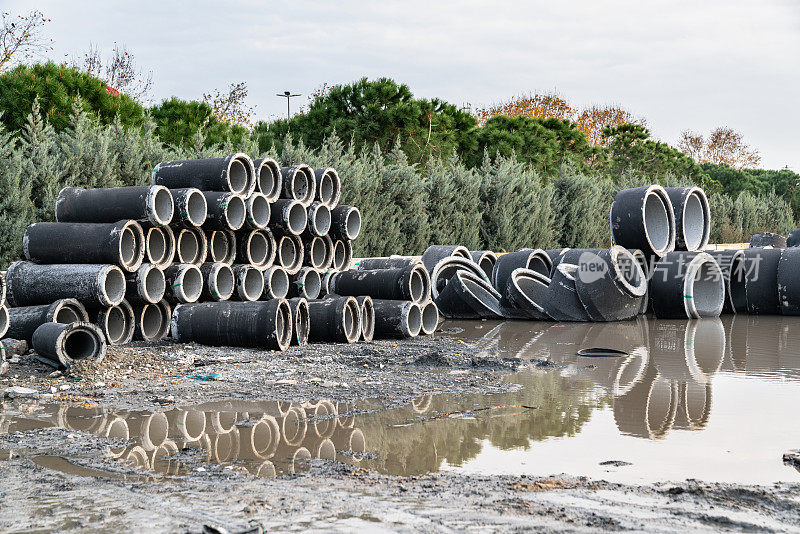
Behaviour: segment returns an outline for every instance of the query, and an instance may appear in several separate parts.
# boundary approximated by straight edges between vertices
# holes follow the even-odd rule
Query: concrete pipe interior
[[[309,299],[315,299],[319,297],[321,290],[321,286],[322,284],[319,272],[313,269],[309,269],[305,271],[304,281],[303,279],[305,293]]]
[[[118,269],[109,269],[106,273],[103,284],[103,289],[108,301],[115,304],[119,302],[124,298],[126,287],[126,282],[123,273]]]
[[[264,161],[258,170],[258,190],[269,197],[273,197],[276,193],[277,179],[275,171],[269,163],[265,162]]]
[[[154,340],[158,338],[164,327],[164,317],[160,308],[155,305],[145,305],[142,310],[139,326],[142,336],[146,340]]]
[[[745,277],[746,271],[743,253],[736,253],[731,261],[730,270],[730,278],[728,282],[728,289],[730,293],[730,299],[734,310],[746,309]]]
[[[138,238],[132,228],[130,226],[123,228],[120,240],[120,245],[119,245],[121,261],[123,265],[130,265],[134,263],[137,257],[140,246]]]
[[[289,285],[289,280],[288,275],[284,269],[271,269],[270,275],[269,286],[271,290],[273,298],[285,298],[288,293]]]
[[[163,187],[158,187],[153,198],[151,208],[159,224],[169,224],[173,217],[174,209],[173,199],[169,190]]]
[[[80,360],[90,358],[96,355],[100,349],[100,341],[92,331],[82,328],[77,328],[66,334],[63,344],[64,353],[70,358],[74,360]]]
[[[279,244],[278,255],[279,264],[285,268],[292,268],[297,260],[297,249],[294,241],[290,238],[284,235],[281,239]]]
[[[151,268],[145,273],[144,284],[144,291],[149,302],[158,302],[163,296],[166,289],[166,283],[163,271],[157,268]]]
[[[651,191],[646,194],[644,209],[644,224],[647,237],[656,252],[663,252],[667,250],[670,244],[671,238],[671,231],[670,218],[667,207],[662,197],[656,193]]]
[[[478,264],[481,269],[485,273],[487,277],[491,278],[493,269],[495,264],[495,262],[491,257],[487,255],[483,255],[479,260]]]
[[[498,305],[498,301],[497,297],[481,284],[473,279],[469,276],[461,276],[460,279],[465,289],[484,305],[488,309],[499,313]]]
[[[329,232],[331,225],[331,216],[330,209],[325,205],[319,205],[314,212],[312,223],[314,226],[314,230],[317,235],[324,235]]]
[[[346,219],[346,232],[348,239],[352,240],[356,239],[360,232],[361,224],[361,216],[359,210],[355,208],[348,211]]]
[[[200,226],[205,222],[207,215],[207,203],[202,193],[198,190],[193,190],[188,193],[188,197],[186,205],[188,221],[195,226]]]
[[[689,287],[684,294],[693,298],[683,300],[691,300],[697,317],[715,317],[719,315],[724,302],[725,290],[721,272],[717,263],[713,259],[699,262],[693,275],[689,274],[685,283]]]
[[[146,418],[142,428],[143,434],[143,441],[147,449],[154,449],[159,447],[167,441],[169,428],[168,420],[165,414],[159,412],[153,414]]]
[[[413,337],[417,336],[420,332],[422,327],[422,313],[420,307],[414,303],[408,308],[408,312],[405,318],[408,328],[409,333]]]
[[[705,198],[701,196],[699,192],[693,191],[688,197],[685,202],[682,220],[683,235],[687,250],[694,251],[702,249],[708,239],[708,235],[709,207]]]
[[[212,262],[217,263],[225,261],[228,255],[229,249],[229,242],[227,234],[223,231],[213,231],[211,233],[209,247]]]
[[[512,281],[520,291],[537,309],[542,310],[541,305],[547,299],[548,286],[538,279],[523,273],[516,273],[516,275],[512,274]]]
[[[343,326],[345,334],[348,340],[357,339],[356,332],[356,326],[358,326],[358,336],[360,336],[360,329],[359,318],[360,310],[354,308],[352,301],[348,301],[343,310]]]
[[[324,266],[326,259],[327,252],[325,243],[323,239],[319,237],[314,237],[309,244],[310,250],[310,255],[312,266],[318,269]]]
[[[270,205],[266,197],[261,194],[255,194],[249,201],[250,212],[249,215],[252,219],[254,225],[260,228],[266,227],[270,218]]]
[[[439,318],[438,307],[431,301],[426,304],[422,309],[422,332],[428,335],[433,334],[438,326]]]
[[[292,181],[291,185],[293,198],[299,200],[304,200],[306,197],[310,186],[308,175],[301,169],[296,169],[292,177]]]
[[[365,300],[361,308],[362,337],[367,340],[371,340],[374,336],[375,322],[374,308],[372,304],[371,300]]]
[[[299,341],[307,340],[309,336],[310,324],[310,316],[307,304],[297,306],[295,319],[294,323],[294,327],[297,335],[296,336]]]
[[[258,266],[266,264],[269,256],[270,248],[269,242],[265,234],[259,232],[250,234],[248,244],[248,252],[251,264]]]
[[[288,219],[287,223],[290,231],[295,234],[300,234],[305,230],[308,222],[308,218],[306,210],[298,201],[289,205]]]
[[[286,346],[290,345],[293,329],[291,318],[291,311],[287,303],[284,301],[277,309],[278,314],[276,320],[278,340],[282,346]]]
[[[235,278],[233,272],[229,267],[217,269],[214,275],[214,284],[216,288],[216,291],[219,297],[225,299],[229,298],[233,293],[235,289]]]
[[[204,412],[197,410],[189,410],[183,413],[183,431],[187,440],[199,440],[205,432],[206,428],[206,418]]]
[[[181,230],[177,239],[177,250],[179,262],[185,264],[195,263],[200,253],[200,244],[197,235],[188,230]]]
[[[247,216],[245,202],[241,197],[233,195],[228,198],[227,205],[225,209],[225,216],[229,227],[235,230],[241,228],[244,224],[246,216]]]
[[[146,253],[149,262],[153,264],[160,264],[165,261],[167,253],[167,240],[165,234],[158,228],[150,228],[147,233],[146,242]]]
[[[126,336],[130,327],[129,319],[122,308],[118,306],[109,307],[105,316],[105,332],[110,344],[119,344]]]
[[[202,275],[199,269],[195,268],[188,268],[183,271],[181,283],[182,283],[181,288],[185,299],[190,302],[195,302],[201,295],[203,284]]]
[[[243,279],[241,280],[243,295],[247,300],[254,301],[258,300],[263,293],[264,285],[263,277],[260,271],[254,268],[246,268],[244,274]]]
[[[321,178],[318,187],[318,196],[321,202],[328,204],[331,202],[335,194],[335,187],[333,178],[329,172],[325,172]]]
[[[73,306],[66,304],[58,309],[55,314],[53,321],[57,323],[68,324],[75,322],[85,321],[85,319]],[[2,330],[1,326],[0,330]]]
[[[422,302],[426,297],[426,289],[429,289],[425,279],[419,271],[418,269],[413,269],[409,281],[409,289],[412,301],[417,302]]]
[[[232,159],[229,166],[228,173],[228,181],[231,191],[236,194],[240,194],[248,189],[248,172],[246,164],[239,159]]]
[[[341,241],[337,241],[334,243],[333,256],[333,266],[334,270],[340,271],[344,267],[346,260],[346,251],[344,243]]]
[[[541,255],[537,253],[532,253],[528,259],[527,263],[526,268],[548,277],[550,276],[550,268],[543,257],[547,254]]]
[[[634,256],[628,250],[618,246],[611,248],[611,261],[618,280],[621,281],[623,286],[631,295],[641,297],[647,292],[647,282],[642,269],[639,263]]]

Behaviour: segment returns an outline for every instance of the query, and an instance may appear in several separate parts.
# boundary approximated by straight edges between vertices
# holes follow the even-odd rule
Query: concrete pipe
[[[169,267],[164,271],[167,287],[166,298],[173,302],[182,303],[192,303],[197,301],[201,297],[203,286],[203,277],[199,268],[193,264],[177,264]]]
[[[0,306],[5,305],[6,301],[7,291],[5,279],[5,273],[0,271]]]
[[[309,337],[310,341],[333,341],[345,343],[352,343],[357,342],[361,334],[360,315],[360,307],[354,297],[333,297],[322,300],[308,302],[310,318],[310,326]]]
[[[657,184],[618,191],[611,208],[611,227],[614,243],[626,248],[640,249],[645,255],[661,257],[675,249],[676,239],[676,226],[673,206],[665,189]]]
[[[179,264],[196,264],[197,260],[201,258],[202,244],[197,234],[189,229],[176,229],[176,245],[175,262]]]
[[[256,181],[256,190],[266,196],[268,201],[271,203],[278,199],[282,189],[283,181],[281,171],[279,166],[275,160],[271,158],[261,158],[254,161]]]
[[[307,164],[299,164],[289,167],[285,167],[281,168],[281,173],[283,177],[283,188],[281,198],[297,200],[306,208],[313,202],[316,194],[316,182],[313,170]]]
[[[250,265],[234,265],[233,270],[235,281],[235,290],[231,297],[232,300],[236,300],[254,302],[260,299],[264,291],[264,278],[262,272],[258,269]]]
[[[278,231],[284,232],[290,234],[299,235],[305,231],[308,224],[308,215],[305,207],[299,201],[291,199],[280,199],[274,202],[272,206],[274,214],[272,218],[272,227]]]
[[[487,277],[491,278],[492,272],[497,260],[497,255],[491,251],[470,251],[470,255],[473,261],[483,270]]]
[[[176,253],[176,239],[173,230],[168,226],[163,226],[159,227],[146,224],[143,228],[144,234],[145,262],[155,265],[163,269],[172,264]]]
[[[334,241],[332,265],[332,269],[336,271],[345,271],[349,270],[352,264],[353,254],[352,241],[344,239],[335,239]]]
[[[164,302],[163,306],[159,304],[146,304],[134,307],[134,326],[133,339],[139,341],[155,342],[164,338],[167,334],[169,330],[170,314],[165,312],[164,305],[169,309],[169,305]]]
[[[177,342],[193,342],[214,346],[234,346],[264,348],[274,350],[286,350],[290,343],[292,332],[291,314],[288,303],[283,299],[276,299],[266,302],[224,302],[178,305],[173,313],[171,325],[172,338]]]
[[[748,313],[755,315],[767,315],[780,314],[781,308],[778,292],[778,269],[783,249],[779,248],[749,248],[744,250],[745,292]]]
[[[701,251],[707,246],[710,233],[710,208],[705,192],[699,187],[693,186],[691,187],[669,187],[665,189],[673,207],[673,212],[676,228],[676,237],[675,250],[684,251]]]
[[[275,262],[277,243],[271,231],[267,230],[252,230],[239,232],[237,239],[237,258],[242,264],[247,263],[258,268],[268,268]]]
[[[695,319],[703,317],[717,317],[721,314],[725,301],[725,287],[722,271],[713,257],[706,253],[697,253],[677,251],[665,255],[656,265],[650,283],[649,291],[654,313],[658,318],[669,319]]]
[[[201,439],[206,432],[206,418],[204,412],[195,409],[189,410],[176,410],[166,411],[169,427],[168,435],[183,441],[193,442]]]
[[[69,368],[73,361],[86,360],[102,361],[106,353],[106,344],[103,334],[98,327],[90,323],[78,322],[66,324],[49,322],[43,324],[37,328],[32,337],[32,348],[36,352],[38,360],[59,370],[65,370]]]
[[[582,303],[577,293],[575,278],[577,277],[578,265],[561,263],[556,268],[548,288],[547,295],[543,308],[546,314],[557,321],[587,322],[591,320]]]
[[[316,186],[316,199],[332,209],[338,205],[341,193],[341,180],[336,170],[329,167],[327,168],[321,168],[314,171]]]
[[[165,294],[166,288],[166,283],[163,270],[152,264],[145,263],[135,272],[125,274],[126,282],[126,297],[129,302],[134,304],[149,303],[153,304],[161,300]]]
[[[101,330],[108,345],[117,345],[129,343],[133,338],[135,327],[135,315],[132,307],[127,301],[123,300],[119,305],[105,308],[89,310],[90,322],[94,324]]]
[[[793,247],[782,250],[777,271],[777,283],[780,308],[783,315],[791,316],[800,315],[800,248]]]
[[[290,282],[289,277],[285,269],[279,266],[273,266],[263,272],[264,286],[264,291],[262,296],[262,300],[268,300],[285,298],[288,295]]]
[[[399,338],[408,338],[415,337],[420,333],[422,324],[422,313],[419,305],[411,301],[397,300],[373,299],[373,305],[375,321],[374,339]]]
[[[270,221],[271,211],[270,203],[265,195],[256,192],[251,195],[245,200],[246,212],[246,216],[245,227],[252,229],[265,229]]]
[[[309,300],[313,300],[319,297],[321,290],[321,279],[319,271],[310,267],[303,267],[295,274],[290,277],[289,292],[289,297],[301,297]]]
[[[327,235],[320,238],[324,241],[325,251],[325,257],[321,270],[327,270],[331,269],[334,261],[334,242],[330,236]]]
[[[512,272],[516,269],[521,268],[535,271],[549,278],[552,268],[552,264],[550,258],[546,252],[540,249],[531,249],[527,248],[498,256],[497,261],[492,272],[491,280],[492,284],[498,291],[502,293],[507,284]]]
[[[200,266],[200,270],[203,278],[203,290],[201,296],[202,301],[224,301],[230,299],[234,292],[235,288],[235,276],[233,270],[228,264],[218,262],[216,263],[205,263]]]
[[[431,281],[427,272],[422,265],[415,265],[400,269],[360,270],[343,271],[333,274],[330,280],[330,289],[332,293],[344,296],[359,296],[368,295],[374,299],[395,300],[408,300],[420,303],[430,300]]]
[[[315,236],[311,237],[303,237],[303,243],[304,253],[303,264],[319,270],[326,269],[329,257],[325,239],[322,237]]]
[[[176,225],[186,228],[199,227],[205,223],[208,213],[208,208],[206,199],[202,192],[196,188],[182,188],[169,190],[174,200],[176,209],[175,220]]]
[[[328,271],[321,275],[321,288],[320,297],[324,297],[332,293],[330,289],[330,278],[334,272]]]
[[[224,263],[228,265],[232,265],[237,256],[237,240],[236,235],[233,231],[225,230],[214,230],[207,233],[208,247],[208,251],[207,262],[212,263]]]
[[[308,221],[306,231],[306,233],[312,236],[326,236],[331,228],[331,212],[327,205],[320,202],[314,202],[307,208],[307,217]]]
[[[550,274],[547,276],[552,278],[552,277],[558,264],[562,262],[563,258],[562,256],[567,252],[571,250],[570,248],[562,248],[558,249],[549,249],[544,251],[550,259],[551,265],[551,269]]]
[[[117,306],[125,297],[126,283],[123,271],[115,265],[41,265],[24,261],[17,261],[10,266],[6,274],[6,281],[8,289],[8,301],[11,306],[26,306],[52,303],[59,299],[74,298],[89,306]]]
[[[786,247],[789,248],[800,246],[800,229],[796,229],[789,233],[786,239]]]
[[[291,316],[292,329],[291,344],[298,346],[308,345],[310,328],[310,316],[307,298],[299,297],[288,299]]]
[[[152,184],[163,185],[169,188],[187,188],[192,187],[205,191],[212,191],[229,192],[239,195],[245,195],[252,191],[255,186],[254,173],[254,166],[250,157],[242,153],[235,153],[222,158],[195,159],[189,160],[160,162],[154,169],[152,175]]]
[[[481,318],[499,319],[503,317],[498,294],[484,279],[467,271],[459,270],[453,276],[438,296],[435,301],[442,315],[448,318],[462,318],[466,319]]]
[[[609,249],[596,252],[585,252],[580,255],[576,280],[576,288],[581,301],[590,317],[593,321],[610,321],[631,319],[639,314],[644,296],[648,289],[647,282],[644,273],[633,255],[626,248],[616,245]]]
[[[115,223],[122,220],[133,220],[150,223],[156,226],[169,225],[173,218],[174,210],[173,197],[166,187],[155,185],[153,186],[141,186],[95,189],[86,189],[79,187],[67,187],[61,190],[56,200],[55,213],[56,221],[78,223]]]
[[[207,230],[221,229],[222,230],[239,230],[244,226],[247,216],[247,209],[244,198],[232,193],[228,193],[209,191],[203,191],[208,207],[208,215],[203,228]]]
[[[193,264],[199,266],[206,262],[208,254],[208,239],[205,232],[199,228],[194,227],[186,229],[186,230],[194,235],[198,245],[197,255]]]
[[[105,223],[35,223],[28,226],[23,236],[23,251],[26,259],[40,264],[95,264],[108,263],[116,265],[129,272],[136,271],[144,260],[144,236],[142,228],[136,221],[127,220],[109,224]]]
[[[442,259],[453,256],[462,257],[469,260],[472,260],[472,256],[466,247],[451,245],[431,245],[423,253],[421,260],[426,269],[430,272],[432,272],[436,264],[440,262]]]
[[[511,319],[523,319],[550,320],[550,316],[544,310],[549,297],[549,287],[552,282],[551,279],[539,272],[519,267],[512,272],[502,292],[500,301],[503,317]]]
[[[435,303],[431,300],[421,306],[421,312],[422,316],[421,325],[421,334],[426,335],[432,335],[438,327],[440,316],[438,308]]]
[[[89,322],[89,316],[85,307],[77,300],[70,298],[57,300],[51,304],[17,307],[8,309],[8,327],[4,336],[12,339],[25,340],[30,343],[35,329],[47,322],[62,323],[66,324],[76,322]]]
[[[344,205],[339,205],[331,210],[331,222],[330,231],[334,239],[338,238],[352,240],[356,239],[360,233],[361,227],[361,216],[360,211],[356,207]]]
[[[359,258],[356,262],[354,267],[358,270],[394,269],[401,269],[411,265],[422,264],[421,260],[417,258],[405,256],[391,256],[389,257],[379,257]]]
[[[768,232],[755,234],[751,237],[749,246],[752,248],[761,248],[765,247],[780,248],[787,248],[787,239],[783,236],[779,234]]]
[[[432,298],[436,300],[439,294],[445,287],[451,278],[459,271],[467,271],[479,278],[488,281],[484,272],[477,264],[470,259],[466,259],[460,256],[450,256],[444,258],[436,264],[430,273]]]
[[[375,330],[375,316],[372,298],[368,296],[357,296],[356,300],[360,308],[361,326],[361,331],[360,340],[367,341],[372,341]]]
[[[552,256],[546,250],[545,252],[551,257],[551,261],[555,261],[551,270],[551,275],[554,271],[556,266],[561,263],[578,264],[581,256],[586,252],[597,253],[605,249],[595,248],[590,248],[586,249],[580,248],[568,248],[563,250],[561,254],[556,256]],[[634,249],[629,249],[629,251],[636,250]]]
[[[723,309],[723,313],[747,313],[747,303],[745,289],[745,269],[744,252],[741,250],[721,250],[708,252],[717,262],[721,269],[724,281],[726,297]]]
[[[641,250],[637,249],[628,249],[642,270],[649,285],[651,275],[651,263]],[[649,291],[646,291],[643,297],[641,306],[639,311],[639,315],[643,315],[647,313],[649,308]]]

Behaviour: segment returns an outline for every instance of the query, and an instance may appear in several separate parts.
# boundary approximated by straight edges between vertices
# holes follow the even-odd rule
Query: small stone
[[[71,386],[68,384],[62,384],[64,385],[59,386],[59,390],[64,391],[71,389]]]
[[[18,386],[13,386],[4,390],[3,397],[12,398],[35,399],[39,398],[40,394],[37,390],[29,388]]]
[[[105,382],[99,381],[94,384],[95,387],[104,387],[106,386]]]
[[[48,375],[49,378],[57,378],[62,376],[62,372],[58,370],[56,370]]]
[[[51,394],[54,394],[58,391],[56,387],[55,386],[51,386],[50,389]]]

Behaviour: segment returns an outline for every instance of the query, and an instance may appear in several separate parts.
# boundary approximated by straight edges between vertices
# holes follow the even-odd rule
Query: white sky
[[[108,53],[116,42],[127,46],[142,67],[153,71],[155,101],[174,96],[193,100],[214,88],[225,89],[230,82],[247,81],[257,118],[270,119],[285,113],[285,100],[274,95],[287,89],[304,94],[293,102],[293,110],[319,85],[386,76],[409,85],[416,96],[442,98],[456,104],[471,103],[474,109],[528,91],[557,91],[576,106],[617,103],[646,119],[654,136],[674,144],[684,128],[706,133],[722,124],[743,132],[745,140],[762,152],[762,167],[800,169],[800,137],[795,129],[800,122],[800,0],[648,1],[598,0],[548,1],[402,1],[260,2],[253,0],[211,2],[42,0],[38,1],[0,0],[0,10],[21,13],[37,7],[53,20],[46,32],[55,40],[54,59],[81,55],[92,42]]]

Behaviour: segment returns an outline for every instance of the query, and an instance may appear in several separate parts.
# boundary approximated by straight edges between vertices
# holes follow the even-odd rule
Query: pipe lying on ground
[[[319,270],[325,269],[328,258],[328,251],[325,240],[321,237],[317,236],[303,238],[304,255],[303,264]]]
[[[236,288],[231,297],[232,300],[250,301],[253,302],[260,299],[264,291],[264,278],[262,272],[258,269],[250,265],[234,265],[233,270]]]
[[[183,264],[196,264],[201,257],[202,249],[202,243],[199,238],[198,234],[189,229],[179,229],[176,235],[175,259],[176,263]]]
[[[789,233],[786,239],[786,247],[789,248],[800,246],[800,229],[796,229]]]
[[[650,263],[642,251],[638,249],[628,249],[641,268],[646,280],[649,282],[650,278]],[[648,289],[643,297],[639,311],[639,315],[643,315],[647,313],[649,306],[649,287]]]
[[[575,277],[577,276],[578,266],[573,264],[560,263],[556,268],[548,288],[547,297],[544,303],[543,309],[548,316],[557,321],[565,321],[588,322],[590,318],[583,305],[577,293]]]
[[[352,241],[359,235],[361,227],[361,216],[360,211],[356,207],[344,205],[339,205],[331,210],[331,223],[330,230],[334,239],[338,238]]]
[[[262,229],[266,228],[269,222],[271,214],[270,204],[266,196],[260,193],[254,193],[245,200],[246,210],[246,216],[245,227],[252,229]]]
[[[779,234],[768,232],[755,234],[751,237],[749,246],[752,248],[770,247],[775,248],[787,248],[787,239],[783,236]]]
[[[309,300],[313,300],[319,297],[321,290],[321,279],[319,271],[310,267],[303,267],[294,275],[290,276],[289,293],[289,297],[301,297]]]
[[[223,263],[232,265],[236,257],[237,240],[235,232],[223,230],[213,230],[208,235],[208,255],[207,260],[211,263]]]
[[[89,306],[110,306],[117,305],[124,299],[126,287],[125,277],[121,269],[114,265],[77,265],[73,264],[61,265],[40,265],[25,261],[17,261],[10,266],[6,274],[6,280],[8,291],[8,301],[11,306],[26,306],[52,303],[60,299],[74,298]]]
[[[27,260],[42,264],[114,264],[129,272],[136,271],[144,259],[144,235],[141,226],[132,219],[109,224],[105,223],[33,223],[26,228],[23,239],[23,251]]]
[[[741,250],[721,250],[708,252],[717,262],[721,269],[724,281],[726,297],[723,309],[723,313],[747,313],[747,302],[745,290],[745,275],[744,252]]]
[[[401,269],[361,270],[356,270],[337,272],[331,276],[329,289],[333,293],[344,296],[359,296],[368,295],[374,299],[395,300],[409,300],[420,303],[430,300],[431,281],[427,272],[422,265],[414,265]]]
[[[322,236],[327,235],[331,227],[331,212],[327,205],[326,205],[321,202],[314,202],[307,208],[307,217],[308,221],[306,231],[309,234],[313,236]]]
[[[436,264],[430,273],[432,298],[436,300],[439,294],[445,287],[451,278],[459,271],[467,271],[482,279],[485,279],[485,274],[481,268],[474,262],[470,259],[466,259],[460,256],[450,256],[444,258]]]
[[[422,314],[419,305],[411,301],[397,300],[373,299],[373,305],[375,321],[374,335],[375,339],[416,337],[420,332],[422,324]]]
[[[492,272],[497,260],[497,255],[491,251],[470,251],[470,255],[473,261],[483,270],[487,277],[491,278]]]
[[[283,182],[280,167],[274,159],[270,158],[261,158],[254,161],[256,175],[256,190],[267,197],[268,202],[272,203],[279,198],[281,191]]]
[[[361,334],[360,315],[360,307],[354,297],[331,297],[323,300],[308,302],[310,318],[310,326],[309,337],[310,341],[334,341],[346,343],[352,343],[357,342]]]
[[[550,258],[551,266],[550,274],[547,276],[552,277],[558,264],[562,262],[563,259],[562,256],[571,249],[569,248],[560,248],[558,249],[549,249],[544,251],[548,256]]]
[[[375,318],[373,302],[371,297],[367,296],[357,296],[356,300],[360,308],[361,326],[361,332],[360,339],[364,341],[372,341],[375,329]]]
[[[163,271],[157,266],[150,264],[142,264],[140,268],[135,272],[125,274],[126,280],[126,297],[128,301],[135,304],[144,303],[156,303],[162,299],[166,290],[166,284]]]
[[[335,208],[340,200],[341,188],[341,183],[340,178],[335,169],[329,167],[325,168],[316,169],[314,173],[316,184],[316,199],[326,205],[331,209]]]
[[[432,272],[436,264],[437,264],[443,259],[453,256],[462,257],[471,260],[472,256],[466,247],[453,245],[430,245],[424,252],[421,259],[423,264],[429,272]]]
[[[133,309],[127,301],[123,300],[119,305],[90,311],[90,322],[96,325],[103,332],[106,341],[108,345],[116,345],[129,343],[133,337],[135,325],[135,317]]]
[[[289,234],[280,236],[277,243],[276,258],[278,265],[284,268],[288,274],[295,274],[301,269],[303,264],[304,250],[302,241],[298,236]]]
[[[281,173],[283,177],[283,188],[281,198],[297,200],[306,208],[314,201],[316,190],[316,182],[313,171],[307,164],[298,164],[293,166],[281,168]]]
[[[235,153],[222,158],[211,158],[160,162],[152,172],[152,183],[158,185],[163,185],[169,188],[185,188],[192,187],[205,191],[213,191],[230,192],[240,195],[245,195],[252,191],[251,186],[255,187],[253,162],[245,153]]]
[[[290,281],[287,273],[285,269],[279,266],[273,266],[263,272],[264,288],[263,299],[268,300],[285,298],[288,294]]]
[[[658,318],[671,319],[695,319],[705,317],[717,317],[721,314],[725,301],[725,285],[722,271],[712,256],[706,253],[698,253],[677,251],[666,254],[656,265],[650,281],[649,291],[654,313]]]
[[[174,200],[176,209],[175,218],[176,224],[186,228],[199,227],[205,223],[208,213],[208,208],[206,198],[200,190],[195,188],[181,188],[169,190]]]
[[[594,253],[588,252],[582,253],[577,264],[576,288],[581,301],[590,317],[593,321],[613,321],[631,319],[637,315],[642,306],[642,300],[648,288],[647,281],[641,268],[633,255],[621,246],[616,245],[608,249]]]
[[[421,264],[422,262],[417,258],[405,256],[391,256],[389,257],[381,257],[359,258],[355,265],[355,269],[362,270],[391,269],[404,268],[410,265]]]
[[[490,318],[497,319],[503,316],[500,306],[499,295],[483,278],[464,270],[457,270],[435,300],[439,310],[445,317],[469,319],[480,318]]]
[[[162,303],[152,304],[146,304],[134,307],[134,328],[133,339],[140,341],[154,342],[163,339],[169,331],[170,316],[171,309],[167,303],[162,300]]]
[[[676,237],[675,250],[690,251],[702,251],[708,243],[710,232],[710,210],[708,200],[702,188],[694,187],[670,187],[665,189],[673,208],[673,212],[676,228]]]
[[[292,328],[291,345],[303,346],[308,344],[310,328],[310,317],[308,303],[307,299],[300,297],[296,297],[287,300],[290,309]]]
[[[217,262],[215,263],[205,263],[199,267],[203,277],[203,290],[201,296],[203,300],[218,301],[224,301],[230,299],[235,289],[235,277],[232,268],[226,263]]]
[[[440,317],[438,308],[433,301],[429,301],[421,306],[421,333],[424,335],[432,335],[436,330],[438,326]]]
[[[300,235],[306,229],[308,222],[308,217],[306,209],[300,201],[291,199],[279,199],[274,202],[271,208],[275,211],[272,220],[273,228],[295,235]]]
[[[86,189],[79,187],[66,187],[60,191],[56,201],[55,211],[56,221],[61,222],[90,223],[115,223],[122,220],[133,220],[150,223],[157,226],[171,224],[174,210],[173,198],[168,189],[162,186],[155,185],[96,189]]]
[[[661,257],[675,249],[676,237],[676,225],[673,206],[666,191],[659,185],[646,186],[622,190],[617,193],[611,208],[611,226],[614,243],[626,248],[640,249],[647,256],[655,255]]]
[[[512,272],[516,269],[521,268],[532,270],[538,272],[543,275],[549,277],[552,269],[552,264],[550,258],[547,253],[540,249],[522,249],[517,251],[503,254],[498,257],[492,272],[491,281],[493,286],[502,294],[507,284]]]
[[[38,327],[32,337],[32,347],[37,354],[38,360],[59,370],[67,370],[74,361],[91,359],[98,362],[102,361],[106,353],[106,344],[103,334],[98,327],[90,323],[77,322],[68,324],[58,323],[45,323]]]
[[[277,244],[273,235],[269,230],[254,230],[247,232],[240,232],[237,239],[238,245],[237,257],[243,263],[247,263],[259,268],[266,268],[272,265],[275,261]]]
[[[217,229],[226,230],[239,230],[244,226],[247,215],[247,210],[244,199],[236,194],[210,191],[203,191],[208,207],[208,216],[202,228],[209,230]]]
[[[31,342],[33,334],[38,327],[47,322],[62,323],[66,324],[76,322],[89,322],[89,316],[85,307],[77,300],[70,298],[64,298],[49,304],[30,306],[16,307],[8,309],[8,328],[5,334],[8,338],[23,340]]]
[[[551,279],[537,271],[519,267],[512,272],[502,292],[500,301],[503,317],[510,319],[525,319],[546,320],[550,319],[544,308],[548,298]]]
[[[193,264],[175,264],[164,270],[165,277],[167,284],[167,290],[166,295],[170,300],[180,303],[192,303],[197,301],[202,293],[203,285],[203,277],[199,268]]]
[[[171,324],[172,337],[177,342],[193,342],[214,346],[235,346],[265,348],[275,350],[286,350],[290,343],[292,332],[291,313],[287,301],[283,299],[276,299],[266,302],[224,302],[193,304],[184,304],[177,306],[173,313]]]
[[[782,250],[777,271],[777,277],[778,297],[782,315],[793,316],[800,315],[800,248],[791,247]]]
[[[783,248],[749,248],[744,250],[745,292],[748,313],[755,315],[772,314],[779,314],[781,310],[778,294],[778,270]]]
[[[173,263],[176,252],[176,241],[174,233],[169,226],[157,226],[147,225],[143,228],[144,234],[145,262],[163,268]]]

